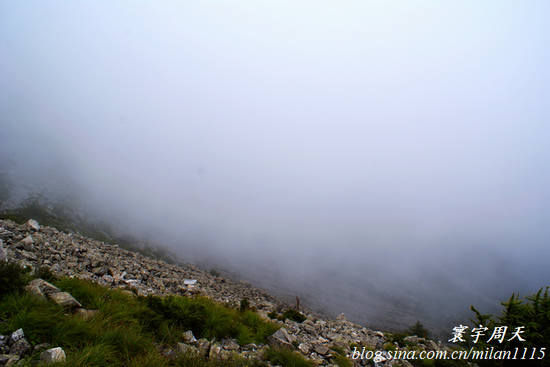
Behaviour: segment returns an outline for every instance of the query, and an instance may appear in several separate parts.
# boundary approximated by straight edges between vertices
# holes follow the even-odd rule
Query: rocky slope
[[[288,307],[262,290],[245,283],[213,275],[192,265],[174,265],[123,249],[115,245],[98,241],[73,233],[65,233],[51,227],[41,226],[33,219],[21,225],[8,220],[0,220],[0,261],[6,258],[34,268],[46,266],[59,275],[89,279],[106,286],[131,289],[141,295],[156,294],[204,295],[218,301],[238,306],[242,299],[246,299],[265,317],[270,312]],[[334,365],[335,349],[349,354],[353,350],[352,346],[382,351],[403,347],[392,343],[383,333],[347,321],[343,315],[332,321],[309,311],[302,310],[308,318],[301,323],[289,320],[279,322],[282,327],[270,339],[270,343],[294,349],[321,366]],[[216,343],[209,341],[197,341],[190,335],[177,348],[184,350],[188,348],[202,352],[211,357],[219,356],[225,349],[254,357],[250,346],[240,346],[233,340]],[[432,341],[419,338],[408,338],[407,343],[421,350],[440,350],[441,346]],[[411,365],[408,361],[386,360],[387,355],[384,351],[376,365]],[[365,359],[350,361],[355,365],[369,365],[372,361]],[[256,346],[252,350],[261,350],[261,346]]]

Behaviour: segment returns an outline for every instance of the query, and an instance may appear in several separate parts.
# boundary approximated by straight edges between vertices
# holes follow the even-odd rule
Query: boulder
[[[318,344],[313,347],[313,350],[317,353],[324,356],[328,355],[330,351],[328,347],[326,345]]]
[[[61,291],[56,287],[49,283],[41,279],[34,279],[24,288],[31,293],[42,298],[46,298],[46,295],[52,293]]]
[[[295,337],[288,333],[288,331],[284,328],[279,328],[275,333],[268,337],[268,341],[270,345],[274,346],[285,347],[292,347],[292,343],[295,341]]]
[[[28,251],[32,251],[33,249],[33,245],[34,241],[31,235],[28,235],[28,236],[21,240],[17,246],[19,248],[23,248]]]
[[[65,308],[71,308],[82,307],[82,305],[70,294],[66,292],[56,292],[58,293],[53,293],[49,295],[49,298],[57,304],[64,307]]]
[[[303,353],[301,354],[308,355],[311,351],[311,345],[307,343],[300,343],[298,346],[298,350]]]
[[[9,353],[21,356],[23,356],[30,352],[32,348],[29,342],[24,338],[22,338],[11,344]]]
[[[40,361],[47,364],[61,362],[65,361],[66,357],[66,355],[64,351],[61,347],[54,347],[56,348],[51,348],[44,351],[40,354]]]

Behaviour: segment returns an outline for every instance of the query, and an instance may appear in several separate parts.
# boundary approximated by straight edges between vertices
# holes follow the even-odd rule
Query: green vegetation
[[[21,291],[31,276],[29,272],[14,264],[0,264],[0,285],[2,289],[0,303],[0,334],[5,334],[22,327],[30,344],[48,343],[63,347],[67,354],[67,360],[64,365],[73,366],[262,366],[261,362],[236,359],[222,362],[208,361],[199,356],[183,355],[171,360],[162,355],[159,350],[182,341],[182,332],[191,329],[197,337],[222,339],[228,337],[234,337],[242,344],[254,342],[261,343],[279,327],[273,323],[265,321],[252,311],[241,311],[224,306],[205,298],[188,298],[179,296],[161,297],[154,296],[139,297],[120,290],[109,289],[88,281],[72,278],[63,278],[52,281],[59,288],[72,294],[85,308],[99,310],[94,316],[87,320],[77,315],[66,314],[63,308],[51,302]],[[28,360],[38,358],[35,352]]]
[[[332,346],[331,349],[334,353],[332,360],[332,362],[339,366],[340,367],[352,367],[353,365],[352,361],[347,357],[346,358],[346,353],[344,349],[338,346]]]
[[[465,336],[467,340],[464,346],[483,350],[488,347],[497,345],[500,350],[514,350],[518,348],[522,353],[525,347],[531,353],[536,349],[535,358],[540,357],[540,348],[550,345],[550,296],[549,291],[550,287],[542,288],[536,293],[522,299],[514,293],[507,301],[501,302],[503,309],[500,315],[482,314],[474,306],[470,307],[475,315],[469,332]],[[509,328],[502,344],[494,341],[486,343],[495,327],[504,326]],[[526,359],[521,361],[521,366],[550,366],[550,359],[547,355],[544,359]],[[474,343],[471,336],[471,329],[481,325],[488,328],[484,336]],[[479,366],[511,366],[518,361],[511,360],[509,361],[478,361]],[[523,332],[520,336],[526,341],[520,341],[516,338],[509,341],[517,327],[524,327]]]
[[[0,300],[5,296],[9,294],[16,293],[21,293],[24,289],[25,286],[31,278],[28,269],[22,269],[19,265],[12,263],[0,262]]]
[[[306,360],[303,356],[296,352],[283,348],[268,348],[265,353],[265,358],[275,365],[279,365],[287,367],[312,367],[314,366],[313,362]]]
[[[415,335],[422,338],[429,338],[430,333],[429,333],[428,329],[426,329],[420,321],[417,321],[414,325],[409,328],[406,332],[411,335]]]
[[[248,299],[246,298],[242,298],[240,302],[240,308],[239,308],[241,312],[243,312],[250,309],[250,303]]]

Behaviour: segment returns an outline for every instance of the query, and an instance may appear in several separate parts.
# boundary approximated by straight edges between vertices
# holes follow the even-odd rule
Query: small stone
[[[17,355],[22,356],[26,354],[31,351],[32,348],[28,341],[24,338],[22,338],[13,343],[10,347],[10,354],[14,354]]]
[[[315,352],[319,354],[324,356],[329,354],[329,349],[327,346],[323,345],[315,345],[313,348]]]
[[[16,247],[21,248],[21,247],[28,251],[32,251],[33,249],[33,245],[34,241],[31,235],[28,235],[28,236],[21,240],[18,246]]]
[[[217,343],[215,343],[211,345],[208,357],[208,359],[212,360],[219,359],[220,357],[220,353],[222,349],[220,345]]]
[[[40,354],[40,361],[41,361],[47,364],[52,363],[62,362],[66,360],[66,355],[64,351],[61,347],[56,347],[54,348],[48,349],[44,351]]]
[[[38,222],[37,221],[33,219],[29,219],[26,224],[31,229],[35,231],[39,231],[40,230],[40,226]]]
[[[298,345],[298,349],[305,355],[308,355],[311,351],[311,345],[310,345],[306,343],[301,343]]]
[[[176,349],[178,354],[193,355],[198,355],[199,353],[199,349],[194,346],[179,342],[178,344],[177,342]]]
[[[229,339],[223,341],[223,349],[227,350],[234,351],[239,349],[239,345],[236,341]]]
[[[295,341],[295,337],[288,333],[288,331],[284,328],[279,328],[275,333],[268,337],[268,341],[270,345],[273,345],[283,347],[292,347],[292,343]]]
[[[201,356],[205,357],[209,354],[210,346],[210,342],[206,339],[202,338],[197,341],[199,351]]]
[[[18,329],[11,334],[9,342],[10,345],[18,341],[19,340],[24,338],[24,332],[22,328]]]
[[[193,334],[194,333],[190,330],[189,330],[183,333],[183,339],[185,343],[193,343],[197,342],[197,340]]]

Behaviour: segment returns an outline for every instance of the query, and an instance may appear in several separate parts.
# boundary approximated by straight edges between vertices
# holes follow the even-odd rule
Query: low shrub
[[[0,299],[10,294],[19,293],[23,291],[26,284],[30,281],[31,277],[29,273],[31,269],[26,269],[15,263],[9,262],[0,262]]]
[[[312,367],[314,366],[313,362],[307,360],[303,356],[296,352],[283,348],[275,348],[271,347],[266,350],[264,358],[268,360],[273,364],[288,367]]]

